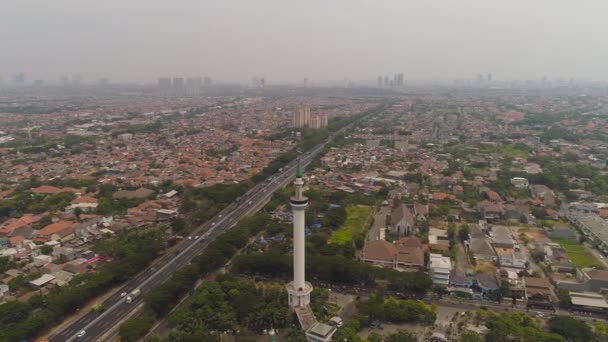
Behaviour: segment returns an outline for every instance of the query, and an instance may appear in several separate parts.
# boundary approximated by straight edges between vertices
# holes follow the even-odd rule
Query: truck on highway
[[[104,307],[102,303],[97,303],[92,307],[92,311],[97,312],[102,312],[104,309]]]
[[[132,303],[136,298],[140,296],[141,292],[141,290],[139,289],[135,289],[127,296],[126,301],[128,303]]]

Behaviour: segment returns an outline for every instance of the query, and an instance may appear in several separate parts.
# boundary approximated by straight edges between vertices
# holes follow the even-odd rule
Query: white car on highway
[[[127,292],[122,292],[120,295],[120,297],[125,297],[127,294]]]
[[[77,335],[78,338],[81,338],[86,335],[86,331],[85,330],[81,330]]]

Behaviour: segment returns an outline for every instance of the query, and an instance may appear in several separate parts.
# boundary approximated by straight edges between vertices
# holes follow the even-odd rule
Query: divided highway
[[[57,334],[49,338],[49,342],[82,341],[101,341],[110,336],[104,336],[111,329],[117,325],[143,302],[143,297],[152,290],[170,279],[174,273],[206,249],[210,242],[237,223],[241,218],[253,214],[263,207],[271,197],[274,191],[284,186],[294,177],[297,161],[292,161],[278,174],[255,186],[216,216],[198,228],[189,236],[193,239],[186,238],[176,246],[173,252],[168,252],[156,260],[147,268],[128,281],[114,294],[103,302],[105,310],[100,313],[92,311],[72,323]],[[333,138],[335,133],[326,140],[307,153],[301,155],[300,160],[302,167],[306,167]],[[128,293],[137,288],[141,289],[142,295],[129,304],[119,295],[124,292]],[[84,336],[78,337],[81,331],[85,331]],[[198,239],[193,238],[198,235]]]

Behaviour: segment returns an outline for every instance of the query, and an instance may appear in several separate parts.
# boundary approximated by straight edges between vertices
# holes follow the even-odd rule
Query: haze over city
[[[57,80],[64,75],[79,74],[89,80],[105,77],[115,81],[153,82],[159,76],[209,75],[215,79],[232,82],[246,82],[255,74],[273,82],[300,81],[304,78],[315,80],[374,80],[376,76],[399,71],[404,73],[406,80],[446,80],[474,78],[477,73],[493,73],[495,79],[514,80],[550,78],[608,80],[608,46],[605,42],[608,26],[605,16],[608,11],[608,2],[597,0],[581,2],[563,0],[513,1],[466,0],[462,1],[361,1],[345,0],[300,2],[277,0],[252,1],[242,0],[231,1],[185,0],[177,2],[140,0],[122,1],[114,0],[102,1],[57,0],[53,1],[5,1],[0,12],[0,39],[3,43],[0,58],[0,74],[6,82],[19,72],[24,72],[31,79]]]
[[[332,342],[557,342],[608,341],[608,67],[608,21],[605,1],[519,0],[510,1],[282,0],[169,1],[154,0],[18,0],[0,5],[0,316],[0,342]]]

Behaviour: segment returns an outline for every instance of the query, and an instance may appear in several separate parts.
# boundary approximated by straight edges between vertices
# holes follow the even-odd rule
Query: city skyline
[[[279,83],[307,78],[311,80],[374,80],[379,75],[403,72],[405,80],[446,80],[474,78],[477,73],[491,73],[499,80],[555,78],[597,80],[608,80],[608,73],[602,65],[608,54],[602,43],[602,36],[608,29],[601,16],[607,5],[599,1],[588,1],[584,7],[565,1],[508,2],[496,6],[477,0],[454,3],[430,4],[390,1],[381,5],[361,1],[309,2],[305,4],[288,4],[272,0],[261,6],[241,2],[223,3],[184,1],[181,6],[135,1],[125,4],[111,1],[103,4],[85,4],[70,0],[59,0],[50,5],[11,3],[4,6],[0,22],[0,35],[6,43],[0,62],[5,83],[21,71],[32,79],[57,80],[64,75],[83,74],[89,80],[108,78],[117,82],[151,82],[166,75],[201,75],[228,82],[248,82],[253,75],[264,75],[267,80]],[[18,31],[20,39],[13,39]]]

